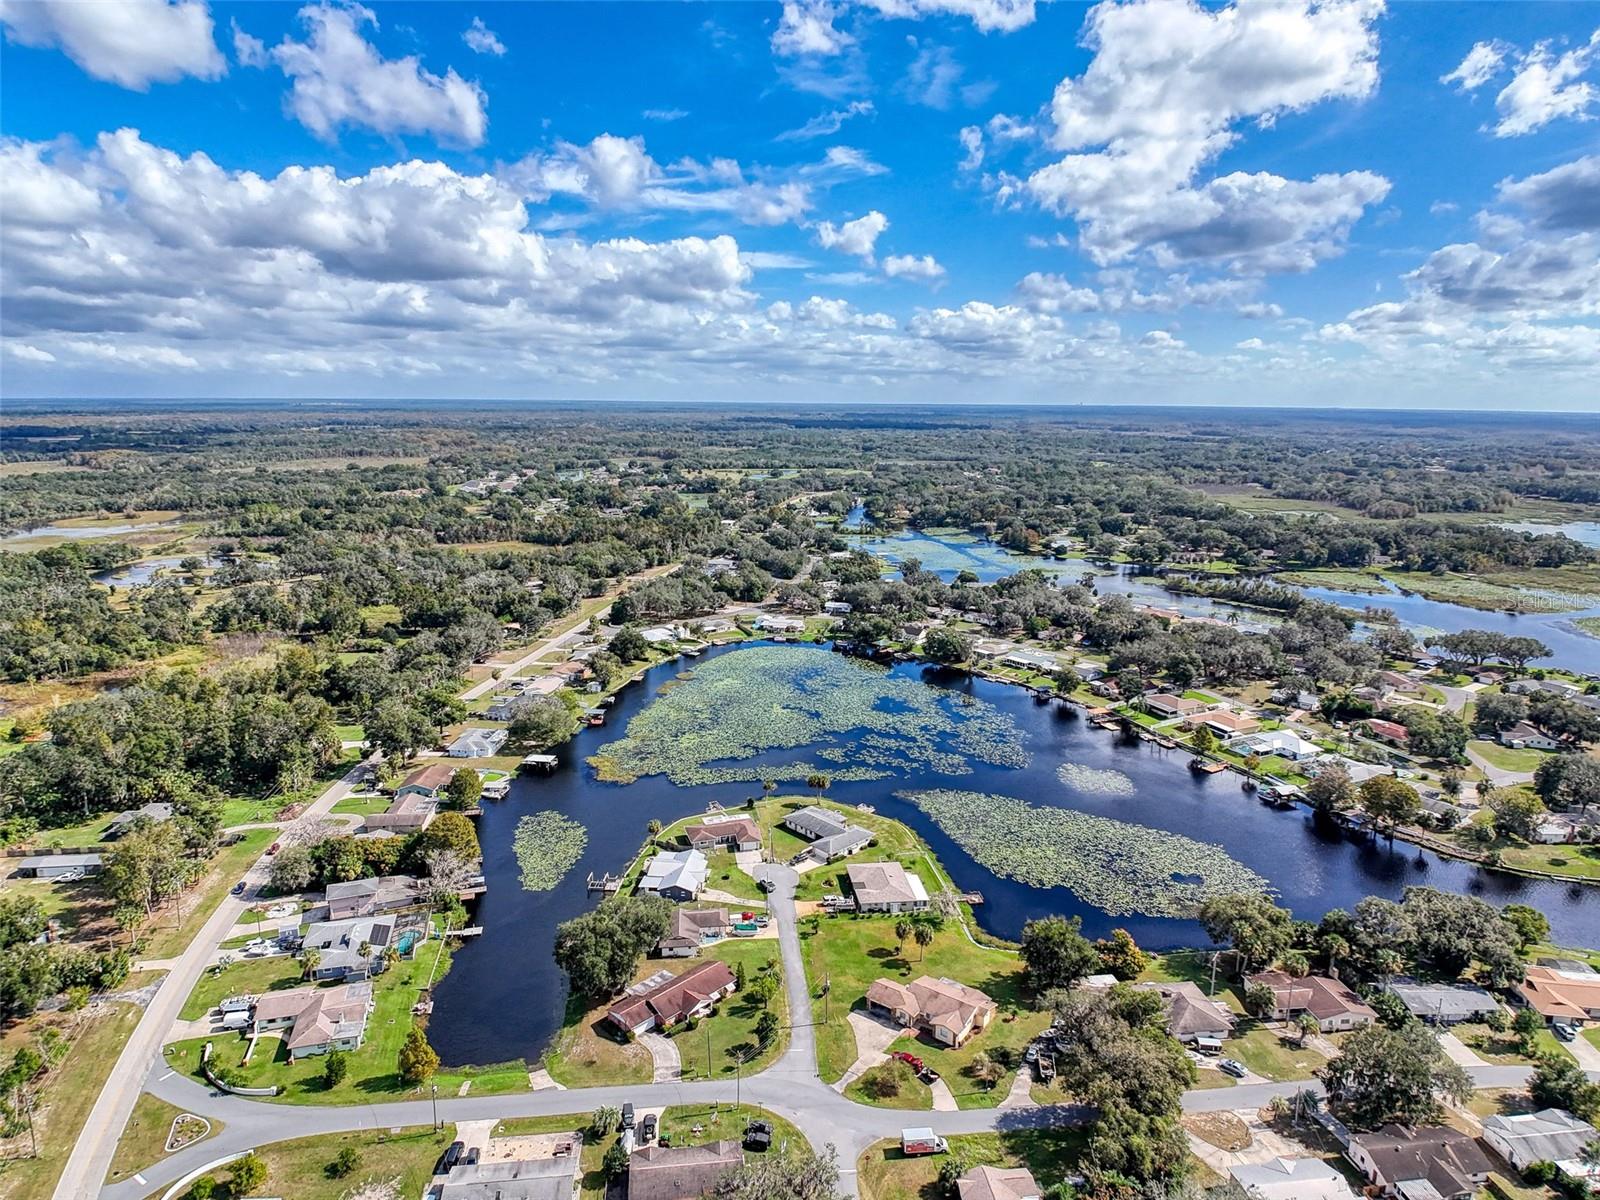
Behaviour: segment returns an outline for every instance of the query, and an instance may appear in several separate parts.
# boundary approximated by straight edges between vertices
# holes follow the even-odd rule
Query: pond
[[[1525,522],[1515,523],[1500,523],[1501,527],[1513,531],[1537,535],[1562,534],[1589,547],[1600,549],[1600,521],[1574,521],[1562,523]]]
[[[888,766],[884,728],[868,731],[807,728],[820,740],[718,764],[762,774],[843,749],[844,762],[868,762],[885,777],[833,783],[828,798],[845,803],[864,803],[915,828],[937,852],[960,889],[981,891],[980,924],[1000,936],[1015,938],[1030,917],[1054,913],[1078,914],[1092,937],[1123,926],[1148,948],[1206,944],[1202,930],[1191,920],[1134,914],[1113,916],[1063,887],[1038,888],[995,875],[956,845],[921,808],[894,793],[943,789],[989,793],[1134,824],[1219,846],[1232,860],[1269,881],[1283,903],[1308,920],[1372,894],[1398,898],[1406,886],[1422,884],[1474,894],[1500,905],[1514,900],[1536,906],[1549,915],[1557,941],[1600,946],[1600,892],[1579,886],[1530,881],[1439,858],[1400,842],[1351,841],[1301,811],[1272,811],[1240,790],[1236,775],[1198,776],[1186,769],[1187,756],[1095,729],[1065,706],[1038,703],[1024,690],[918,664],[901,664],[888,672],[832,654],[827,648],[791,646],[787,654],[824,656],[836,670],[859,671],[918,702],[915,684],[941,690],[953,712],[969,697],[985,712],[986,729],[1014,739],[1026,753],[921,757],[920,745],[902,766]],[[549,775],[518,776],[506,801],[485,803],[479,826],[489,887],[475,914],[485,933],[464,947],[437,992],[429,1036],[447,1064],[488,1063],[519,1055],[535,1060],[560,1026],[565,984],[550,955],[555,925],[592,907],[585,877],[624,870],[643,841],[650,818],[668,822],[704,810],[711,799],[732,807],[761,792],[758,784],[740,780],[679,786],[654,773],[625,784],[602,783],[585,759],[618,740],[686,665],[701,669],[725,655],[748,653],[750,647],[727,647],[690,662],[658,666],[620,695],[603,728],[584,730],[558,752],[559,766]],[[552,809],[586,826],[589,842],[577,864],[553,891],[523,892],[512,842],[520,816]],[[954,754],[959,732],[945,732],[940,749]],[[1064,763],[1083,769],[1068,773],[1076,788],[1057,774]],[[1130,786],[1107,788],[1114,776]]]
[[[185,555],[152,557],[93,574],[94,581],[112,587],[131,587],[151,584],[161,573],[174,571],[189,556]],[[216,566],[218,561],[206,555],[202,560],[204,566]]]
[[[0,536],[0,544],[24,543],[35,539],[54,538],[72,541],[102,539],[137,532],[148,532],[176,526],[176,522],[138,523],[79,525],[45,525],[18,531]]]

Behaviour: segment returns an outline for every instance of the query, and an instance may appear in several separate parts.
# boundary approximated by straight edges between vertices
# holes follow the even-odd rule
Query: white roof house
[[[1322,1159],[1277,1157],[1265,1163],[1235,1166],[1230,1169],[1231,1176],[1252,1200],[1355,1200],[1355,1194],[1338,1170]]]
[[[1228,743],[1229,749],[1239,752],[1281,757],[1294,761],[1299,761],[1312,758],[1324,753],[1321,747],[1290,730],[1281,729],[1254,733],[1234,738]]]
[[[1600,1137],[1599,1130],[1562,1109],[1549,1108],[1534,1113],[1492,1116],[1483,1121],[1483,1140],[1520,1172],[1533,1163],[1542,1161],[1555,1163],[1566,1173],[1578,1179],[1596,1179],[1600,1173],[1582,1164],[1581,1157],[1584,1146]]]
[[[694,899],[704,887],[709,870],[706,858],[699,850],[690,849],[678,851],[664,851],[655,855],[647,865],[638,885],[639,892],[669,895],[684,895]]]
[[[465,731],[451,743],[447,750],[448,757],[471,758],[490,757],[496,754],[509,735],[505,729],[480,729],[474,728]]]

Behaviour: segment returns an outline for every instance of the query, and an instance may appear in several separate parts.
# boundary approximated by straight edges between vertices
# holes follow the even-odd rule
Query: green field
[[[950,1153],[970,1164],[1028,1168],[1042,1187],[1048,1189],[1064,1180],[1076,1164],[1082,1150],[1084,1134],[1075,1129],[1059,1128],[950,1136]],[[881,1141],[868,1148],[858,1160],[858,1182],[863,1200],[926,1200],[941,1195],[937,1182],[942,1156],[905,1157],[896,1141]]]

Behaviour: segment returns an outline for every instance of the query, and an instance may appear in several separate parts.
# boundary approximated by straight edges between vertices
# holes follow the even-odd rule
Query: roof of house
[[[1246,977],[1246,984],[1270,987],[1281,1006],[1286,1006],[1291,1012],[1303,1009],[1321,1021],[1347,1015],[1359,1016],[1371,1020],[1378,1015],[1346,985],[1338,980],[1322,976],[1295,977],[1278,970],[1270,970]]]
[[[754,841],[760,842],[763,836],[761,828],[754,820],[743,817],[692,824],[685,829],[685,836],[692,845],[698,840],[732,838],[740,842]]]
[[[1260,720],[1252,716],[1222,711],[1193,714],[1185,720],[1185,724],[1219,728],[1231,734],[1243,733],[1259,728]]]
[[[1177,1037],[1206,1034],[1232,1029],[1233,1018],[1223,1005],[1207,997],[1195,983],[1188,981],[1144,985],[1160,993],[1167,1004],[1169,1033]]]
[[[507,736],[507,731],[502,729],[471,728],[464,731],[450,743],[450,749],[485,749],[491,752],[503,744]]]
[[[865,905],[892,903],[926,902],[928,898],[924,885],[918,876],[907,872],[898,862],[851,864],[847,869],[847,876],[858,904]]]
[[[1254,1200],[1351,1200],[1354,1194],[1339,1171],[1326,1161],[1318,1158],[1291,1158],[1277,1157],[1265,1163],[1234,1166],[1229,1170],[1233,1178]]]
[[[346,882],[334,882],[327,885],[325,899],[330,903],[388,896],[401,897],[414,893],[417,880],[408,874],[364,878]]]
[[[820,838],[811,844],[810,851],[815,857],[832,858],[840,856],[871,842],[874,835],[869,831],[859,826],[849,826],[841,832]]]
[[[1283,751],[1291,755],[1302,756],[1319,753],[1321,748],[1314,743],[1287,729],[1280,729],[1253,733],[1242,737],[1231,747],[1235,749],[1242,749],[1264,753]]]
[[[292,1018],[293,1023],[284,1042],[290,1051],[321,1045],[343,1038],[357,1036],[365,1026],[371,1007],[372,987],[367,981],[326,988],[310,987],[265,993],[256,1000],[254,1019],[257,1023]]]
[[[971,1169],[957,1180],[957,1193],[960,1200],[1035,1200],[1042,1195],[1042,1189],[1030,1172],[1024,1168],[1005,1169],[981,1165]]]
[[[1591,1010],[1600,1010],[1600,975],[1586,972],[1572,972],[1541,965],[1528,967],[1523,982],[1517,987],[1524,1000],[1547,1019],[1585,1019]]]
[[[302,941],[305,948],[318,950],[321,956],[318,969],[329,970],[363,966],[367,957],[360,953],[363,942],[368,946],[369,956],[380,953],[391,943],[397,920],[393,915],[367,915],[336,921],[319,922],[309,925]]]
[[[867,993],[868,1001],[884,1007],[905,1011],[914,1019],[959,1036],[969,1028],[980,1015],[986,1011],[992,1015],[996,1008],[995,1002],[982,991],[946,978],[923,976],[907,985],[881,978],[873,982]]]
[[[711,909],[697,910],[678,907],[673,910],[667,933],[662,939],[662,943],[679,940],[698,944],[704,932],[725,930],[729,924],[728,911],[721,909]]]
[[[820,806],[812,805],[796,810],[785,817],[782,823],[791,830],[813,839],[830,836],[843,832],[848,826],[844,816]]]
[[[652,1015],[662,1025],[675,1023],[714,994],[734,984],[734,975],[725,962],[717,959],[709,959],[661,983],[626,998],[610,1008],[608,1014],[614,1022],[628,1029],[635,1028]]]
[[[649,861],[639,882],[639,889],[646,891],[658,891],[671,888],[679,888],[696,893],[704,886],[709,867],[705,856],[698,850],[688,849],[677,851],[660,851]]]
[[[1365,720],[1366,727],[1374,734],[1396,740],[1408,740],[1409,734],[1405,727],[1394,722],[1376,718]]]
[[[1425,983],[1406,978],[1398,978],[1389,985],[1389,990],[1399,997],[1409,1011],[1418,1016],[1439,1018],[1468,1016],[1491,1011],[1500,1007],[1496,998],[1483,989],[1472,985],[1452,983]]]
[[[1374,1133],[1356,1134],[1351,1145],[1363,1150],[1383,1179],[1392,1186],[1410,1180],[1426,1180],[1442,1197],[1473,1191],[1473,1177],[1487,1174],[1493,1166],[1475,1138],[1447,1126],[1417,1127],[1390,1125]]]
[[[1159,708],[1165,711],[1183,714],[1197,712],[1205,707],[1204,703],[1190,698],[1159,693],[1144,697],[1147,706]]]
[[[17,867],[22,870],[36,870],[43,867],[53,866],[71,869],[93,866],[97,867],[102,864],[102,856],[96,852],[83,854],[61,854],[30,856],[20,860]]]
[[[159,823],[170,819],[173,814],[172,804],[163,802],[150,802],[137,809],[121,811],[108,826],[108,832],[115,831],[119,832],[133,822],[141,818]]]
[[[449,783],[456,768],[452,765],[441,763],[435,763],[414,771],[403,780],[398,790],[410,787],[419,787],[434,791]]]
[[[1557,1162],[1578,1157],[1585,1146],[1600,1135],[1594,1126],[1561,1109],[1548,1108],[1535,1113],[1493,1116],[1485,1119],[1483,1125],[1486,1135],[1492,1133],[1527,1156],[1528,1161],[1542,1161]]]
[[[742,1165],[744,1155],[737,1141],[723,1140],[701,1146],[648,1146],[636,1152],[629,1157],[627,1194],[630,1200],[698,1200],[724,1174]]]
[[[499,1161],[457,1164],[437,1192],[438,1200],[572,1200],[579,1166],[579,1155],[570,1155],[533,1160]]]

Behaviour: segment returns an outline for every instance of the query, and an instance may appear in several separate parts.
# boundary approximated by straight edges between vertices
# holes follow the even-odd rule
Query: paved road
[[[1466,753],[1470,762],[1481,770],[1492,785],[1496,787],[1510,787],[1531,781],[1534,777],[1532,772],[1517,772],[1498,767],[1493,764],[1476,751],[1468,747]]]
[[[55,1200],[79,1200],[92,1195],[107,1173],[117,1143],[143,1085],[152,1062],[161,1062],[160,1052],[182,1006],[216,951],[267,879],[267,861],[263,855],[245,874],[246,890],[242,896],[227,896],[184,950],[171,964],[168,972],[145,1011],[96,1100],[53,1195]],[[312,802],[297,820],[314,820],[323,816],[352,790],[363,764],[359,764]]]

